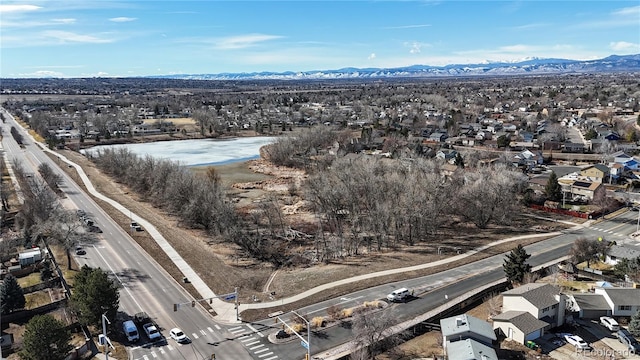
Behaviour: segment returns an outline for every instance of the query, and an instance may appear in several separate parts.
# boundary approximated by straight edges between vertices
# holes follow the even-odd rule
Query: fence
[[[594,216],[593,212],[592,214],[572,210],[553,208],[540,205],[532,204],[529,206],[534,209],[552,213],[556,213],[569,216],[586,219]]]

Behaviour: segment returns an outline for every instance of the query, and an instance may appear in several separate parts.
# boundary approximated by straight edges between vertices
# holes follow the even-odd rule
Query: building
[[[35,247],[27,250],[23,252],[19,253],[18,258],[20,266],[27,266],[35,263],[41,260],[42,260],[42,253],[39,247]]]
[[[529,313],[537,319],[542,320],[548,323],[548,328],[553,328],[564,324],[564,317],[566,296],[560,293],[560,288],[549,284],[535,283],[529,283],[503,293],[503,312],[512,311],[524,311]]]
[[[449,360],[497,360],[498,358],[492,344],[497,338],[490,324],[487,322],[466,314],[462,314],[440,320],[441,330],[443,337],[443,346]]]
[[[544,329],[550,325],[547,322],[537,319],[532,315],[525,311],[508,311],[492,317],[494,330],[497,330],[508,339],[524,344],[528,341],[537,339],[544,335]]]
[[[608,178],[610,173],[610,169],[606,165],[600,164],[594,164],[596,165],[591,165],[584,168],[580,171],[580,176],[584,177],[593,182],[601,182],[599,183],[605,182]]]

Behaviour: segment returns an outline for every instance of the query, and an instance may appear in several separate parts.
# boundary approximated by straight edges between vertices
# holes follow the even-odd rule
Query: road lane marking
[[[124,285],[122,281],[118,276],[111,266],[106,260],[99,250],[94,245],[94,248],[96,248],[96,251],[100,257],[109,268],[109,269],[121,285]],[[138,307],[141,312],[143,309],[137,301],[133,296],[127,287],[123,287],[124,289]]]
[[[259,331],[255,328],[249,324],[247,324],[247,327],[255,333],[259,335],[260,337],[264,337],[264,335]]]
[[[321,308],[308,312],[306,313],[309,314],[310,314],[322,311],[327,309],[332,306],[341,304],[359,299],[365,297],[363,296],[357,296],[359,297],[350,298],[350,299],[345,301],[341,301],[337,303],[336,304]]]

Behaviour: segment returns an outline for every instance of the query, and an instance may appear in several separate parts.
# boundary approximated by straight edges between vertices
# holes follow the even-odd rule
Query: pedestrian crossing
[[[274,360],[279,358],[268,346],[269,343],[264,334],[249,324],[245,324],[226,329],[238,339],[243,346],[251,353],[253,357],[259,360]],[[169,343],[167,341],[166,345],[155,347],[150,350],[139,346],[132,349],[132,360],[149,360],[174,359],[180,357],[176,352],[183,346],[188,346],[188,344],[182,344],[173,342]],[[203,341],[213,341],[220,338],[220,333],[225,330],[215,323],[213,327],[209,327],[192,332],[189,335],[192,342]]]
[[[260,360],[274,360],[279,358],[265,345],[264,340],[265,335],[249,324],[245,326],[239,326],[228,329],[232,334],[241,336],[240,341],[245,348],[246,348],[255,356]]]
[[[591,226],[593,227],[589,227],[589,229],[604,233],[604,234],[611,235],[615,236],[621,239],[619,242],[622,242],[636,245],[640,246],[640,239],[631,237],[631,235],[627,234],[622,234],[614,231]],[[622,241],[622,239],[626,239],[628,240],[626,241]]]

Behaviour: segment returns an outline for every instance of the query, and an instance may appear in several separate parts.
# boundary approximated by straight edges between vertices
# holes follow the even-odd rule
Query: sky
[[[490,61],[516,61],[534,57],[585,60],[602,58],[611,55],[640,54],[640,0],[555,0],[485,1],[439,0],[351,1],[331,0],[319,1],[297,0],[281,1],[155,0],[3,0],[0,4],[0,78],[70,77],[118,77],[187,74],[202,74],[332,70],[348,67],[367,68],[388,68],[415,65],[469,64]]]

